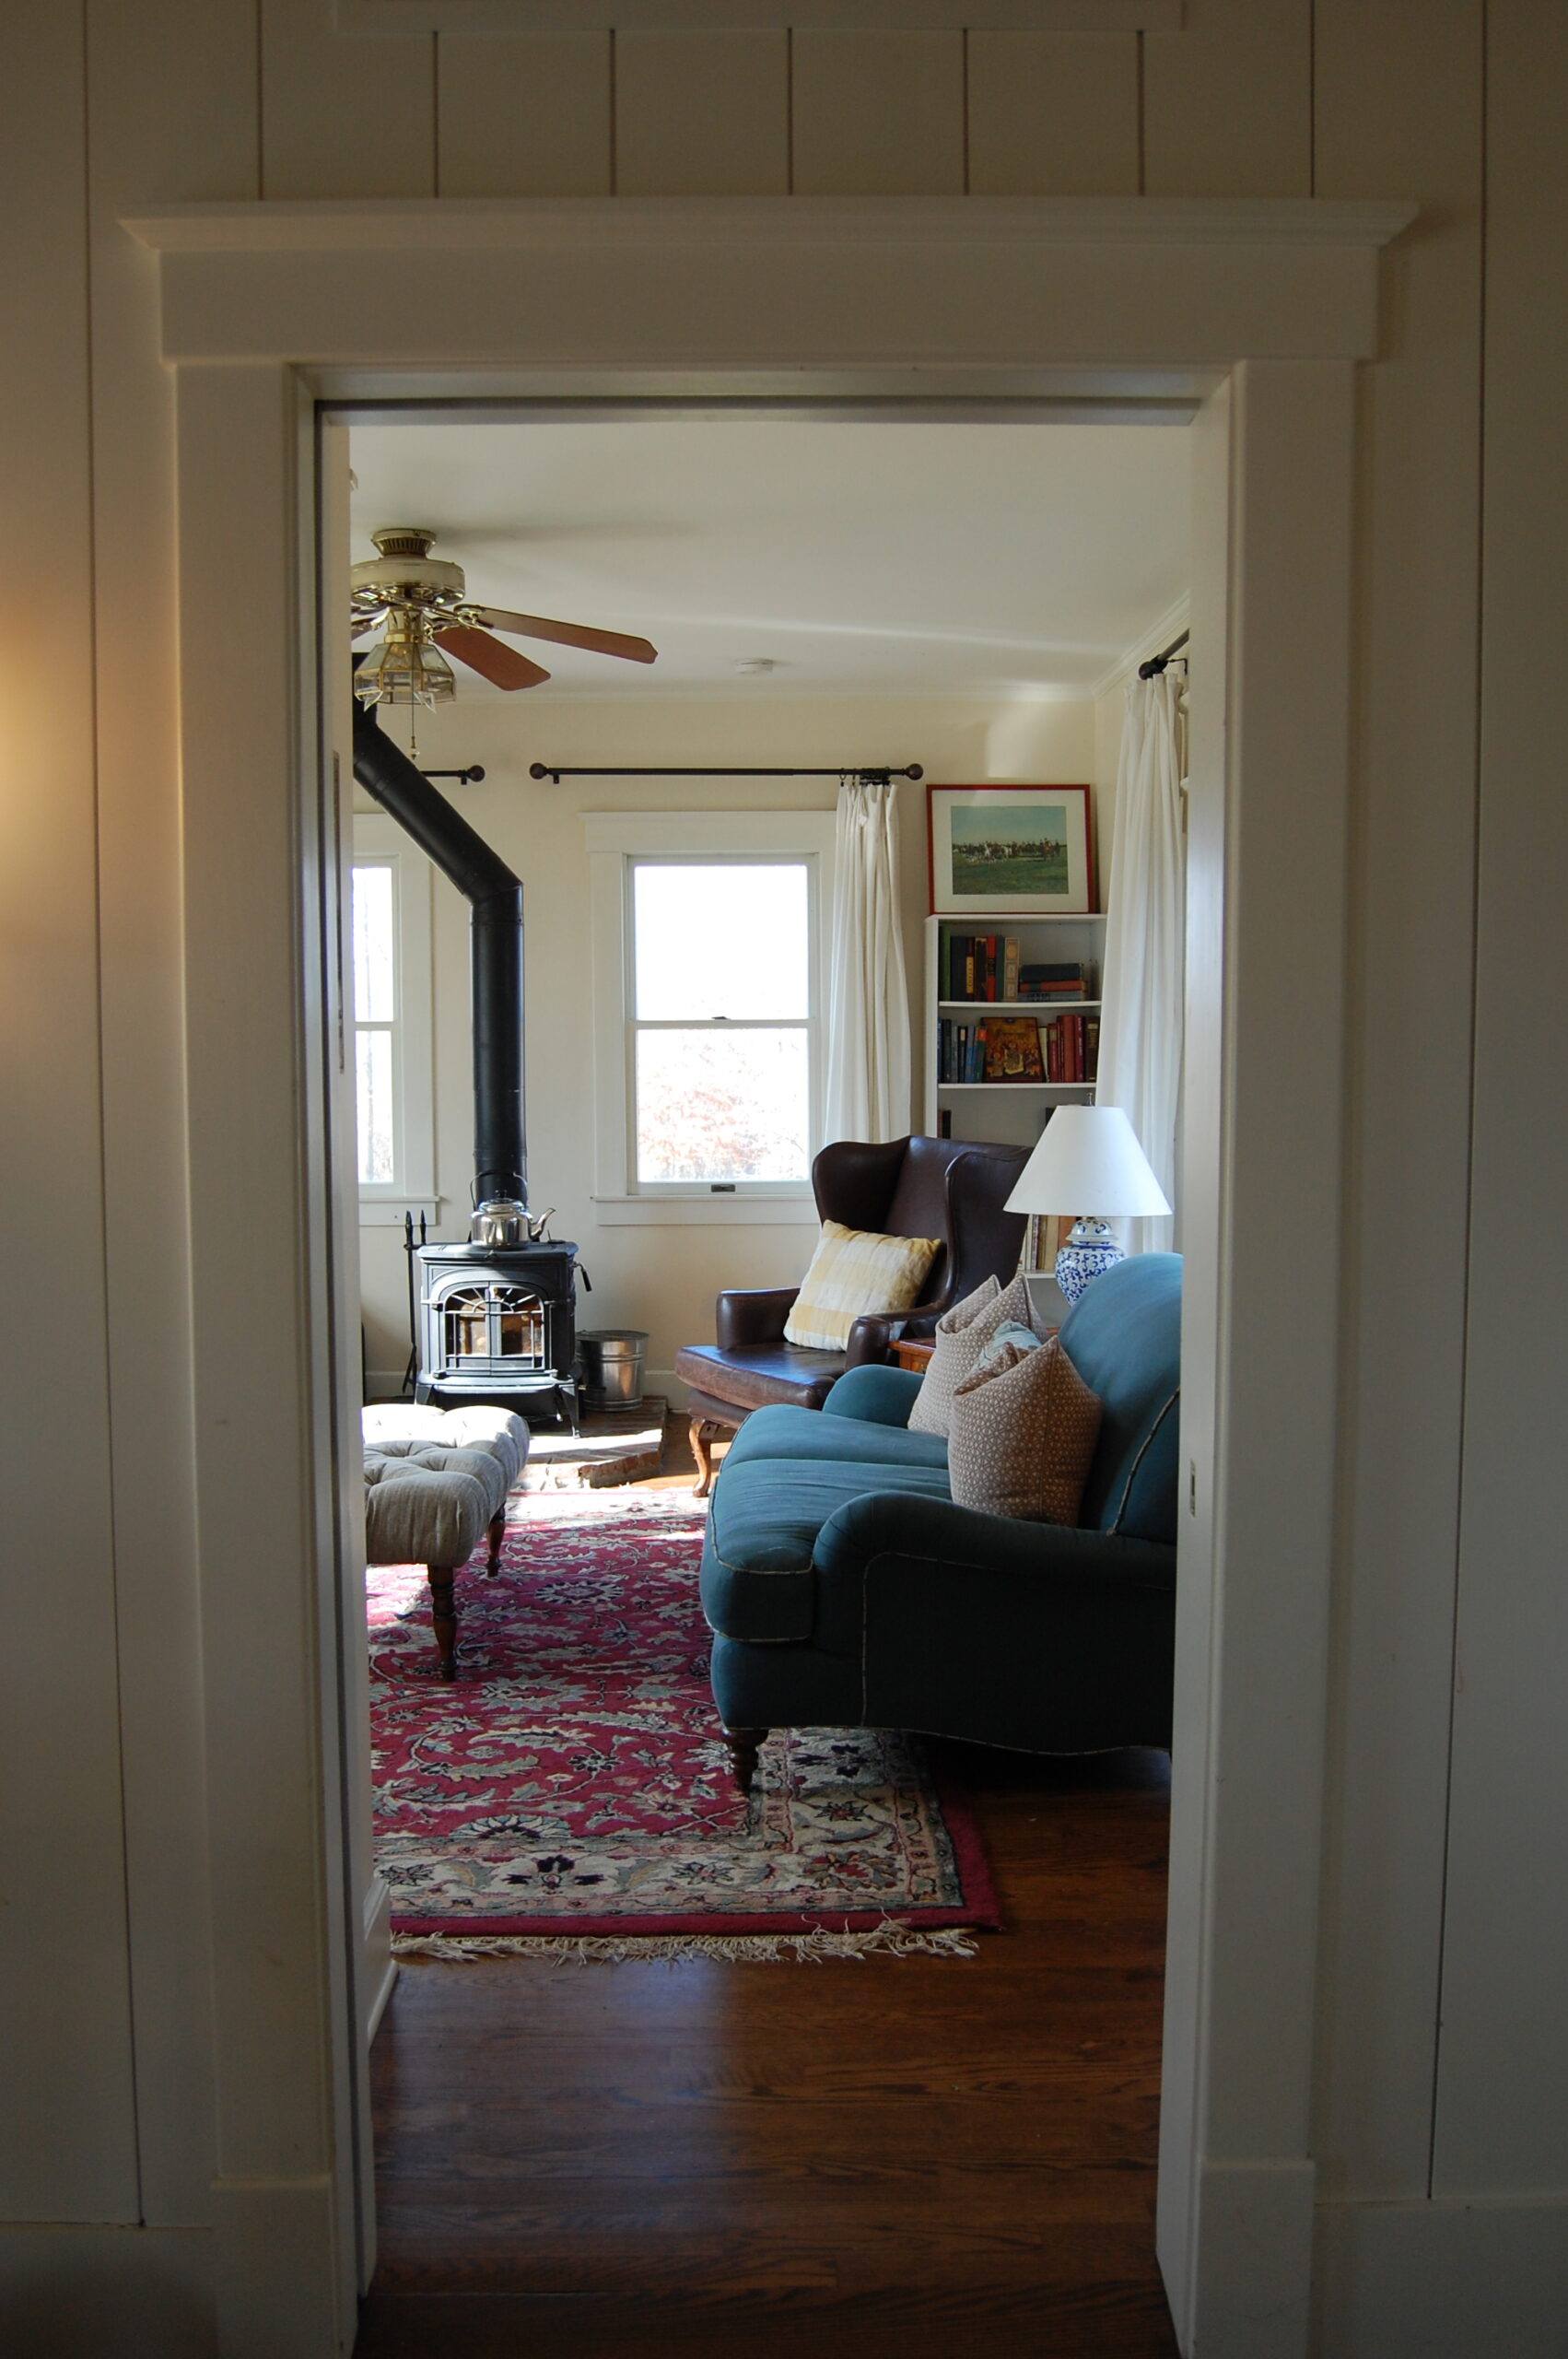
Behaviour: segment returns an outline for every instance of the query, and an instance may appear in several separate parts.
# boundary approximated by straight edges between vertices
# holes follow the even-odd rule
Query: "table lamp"
[[[1168,1215],[1172,1209],[1123,1109],[1113,1106],[1059,1106],[1051,1116],[1007,1201],[1006,1210],[1032,1215],[1075,1215],[1073,1226],[1057,1256],[1054,1275],[1068,1302],[1075,1303],[1092,1281],[1124,1257],[1107,1222],[1110,1218]]]

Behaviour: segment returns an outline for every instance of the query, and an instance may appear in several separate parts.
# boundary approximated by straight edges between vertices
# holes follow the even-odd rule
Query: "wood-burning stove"
[[[444,1407],[479,1402],[512,1408],[523,1415],[566,1416],[576,1431],[579,1416],[574,1375],[576,1245],[564,1240],[516,1246],[423,1243],[413,1248],[418,1316],[416,1399]]]
[[[354,774],[444,872],[471,903],[471,1000],[474,1059],[475,1213],[468,1243],[415,1242],[411,1217],[405,1225],[415,1332],[416,1399],[439,1405],[485,1402],[539,1417],[565,1415],[578,1428],[575,1358],[576,1244],[546,1241],[528,1214],[523,1114],[522,890],[520,879],[379,727],[371,714],[357,704],[354,726]]]

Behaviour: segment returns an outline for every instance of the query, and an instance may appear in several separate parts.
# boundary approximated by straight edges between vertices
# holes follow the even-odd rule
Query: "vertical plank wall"
[[[1352,843],[1352,992],[1342,1445],[1344,1516],[1336,1644],[1344,1670],[1329,1756],[1332,1839],[1327,1879],[1325,1996],[1337,2028],[1323,2060],[1324,2195],[1422,2196],[1429,2165],[1415,2127],[1430,2110],[1442,1928],[1447,1737],[1461,1423],[1475,791],[1476,597],[1479,522],[1482,11],[1479,0],[1435,0],[1422,13],[1317,0],[1316,192],[1342,199],[1418,190],[1429,209],[1387,260],[1387,358],[1362,375],[1357,756]]]
[[[1568,996],[1568,932],[1562,918],[1568,831],[1560,719],[1568,488],[1560,410],[1568,345],[1562,295],[1568,266],[1568,180],[1561,132],[1568,29],[1561,12],[1498,0],[1489,8],[1489,252],[1485,317],[1484,554],[1478,920],[1478,1047],[1453,1791],[1434,2191],[1457,2198],[1501,2186],[1559,2191],[1568,2185],[1568,2020],[1561,2001],[1568,1966],[1568,1898],[1562,1804],[1568,1622],[1564,1602],[1561,1465],[1568,1392],[1563,1335],[1568,1256],[1562,1216],[1568,1176],[1562,1038]],[[1560,2296],[1550,2333],[1563,2331]]]
[[[139,2212],[121,1790],[103,1209],[93,701],[94,613],[85,201],[86,106],[81,9],[11,14],[0,44],[7,121],[0,168],[9,229],[0,263],[7,332],[0,339],[6,527],[26,563],[8,568],[0,601],[11,673],[0,702],[0,1028],[7,1072],[0,1146],[8,1262],[6,1343],[0,1357],[5,1491],[0,1520],[9,1604],[0,1661],[0,1824],[6,1863],[0,1891],[0,2216],[18,2221],[134,2220]]]
[[[1481,2195],[1556,2165],[1545,2079],[1527,2154],[1498,2130],[1483,2025],[1512,1934],[1509,1998],[1544,2037],[1551,1915],[1511,1909],[1498,1879],[1497,1815],[1523,1778],[1539,1793],[1565,1783],[1562,1719],[1507,1708],[1539,1653],[1546,1535],[1528,1523],[1546,1478],[1515,1464],[1515,1377],[1531,1412],[1545,1399],[1555,1338],[1503,1265],[1509,1203],[1549,1229],[1559,1201],[1529,1159],[1548,1097],[1550,655],[1527,626],[1548,607],[1552,548],[1539,527],[1528,440],[1550,428],[1531,379],[1532,254],[1546,218],[1550,141],[1531,110],[1537,65],[1561,76],[1561,28],[1531,0],[1188,0],[1180,33],[337,34],[329,0],[77,0],[20,19],[3,38],[13,125],[0,169],[15,182],[6,267],[25,323],[0,353],[10,413],[7,520],[50,553],[8,643],[31,650],[48,698],[6,698],[6,1000],[30,1150],[11,1201],[36,1238],[69,1243],[59,1268],[66,1318],[37,1331],[24,1393],[6,1419],[46,1512],[8,1535],[45,1644],[12,1635],[3,1737],[20,1745],[27,1891],[7,1953],[53,2011],[37,2040],[11,2049],[10,2114],[33,2142],[34,2166],[10,2216],[182,2221],[201,2210],[199,1900],[158,1854],[160,1805],[174,1846],[197,1839],[189,1769],[201,1744],[189,1639],[154,1640],[161,1572],[172,1584],[169,1621],[190,1615],[188,1349],[177,1298],[159,1312],[138,1257],[136,1226],[177,1253],[183,1215],[167,394],[146,264],[114,217],[141,204],[221,197],[638,193],[1130,193],[1413,196],[1427,209],[1390,264],[1385,360],[1364,375],[1361,488],[1343,1516],[1320,2097],[1326,2193],[1347,2201],[1426,2194],[1438,2087],[1438,2185]],[[1461,1285],[1469,1193],[1480,447],[1481,39],[1492,33],[1497,259],[1489,321],[1480,1085],[1468,1405]],[[1451,1847],[1446,1805],[1450,1642],[1465,1496],[1462,1626],[1485,1687],[1460,1701]],[[145,2060],[137,2189],[128,1993]],[[84,190],[90,192],[90,509]],[[94,801],[94,543],[100,703]],[[1445,1939],[1447,2036],[1437,2046],[1438,1975]],[[134,1340],[146,1331],[148,1377],[138,1391]]]
[[[116,1557],[123,1701],[123,1769],[144,2210],[149,2220],[194,2226],[205,2221],[212,2170],[209,1975],[198,1585],[190,1417],[170,1413],[191,1394],[181,943],[181,836],[178,778],[172,380],[159,360],[153,266],[118,223],[128,189],[152,201],[252,199],[257,193],[256,31],[246,12],[211,8],[206,0],[167,0],[154,12],[131,0],[88,0],[88,42],[97,593],[101,612],[135,616],[135,629],[99,629],[96,640],[105,1095],[106,1238],[109,1257]]]

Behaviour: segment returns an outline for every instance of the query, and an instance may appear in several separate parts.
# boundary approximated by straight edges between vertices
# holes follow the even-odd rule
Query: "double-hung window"
[[[349,927],[360,1223],[401,1219],[405,1207],[434,1212],[432,1140],[430,873],[428,862],[390,817],[366,815],[355,817]]]
[[[603,1218],[797,1218],[810,1203],[810,1165],[820,1139],[823,1061],[823,932],[834,817],[830,812],[587,815],[594,896],[597,1116],[596,1195]]]

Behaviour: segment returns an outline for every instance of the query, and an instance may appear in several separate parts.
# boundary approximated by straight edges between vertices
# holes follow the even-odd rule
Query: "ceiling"
[[[655,419],[358,425],[352,435],[354,557],[371,556],[369,531],[397,522],[436,528],[436,555],[464,566],[469,593],[481,602],[649,637],[661,651],[653,668],[514,639],[553,675],[530,698],[763,694],[1015,698],[1082,696],[1164,616],[1188,587],[1188,429],[1179,425],[888,422],[726,417],[700,421]],[[500,694],[460,667],[460,698]],[[778,667],[756,676],[735,670],[760,658]]]

